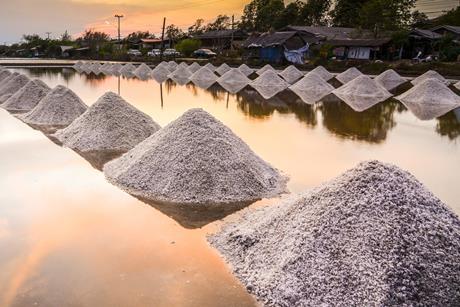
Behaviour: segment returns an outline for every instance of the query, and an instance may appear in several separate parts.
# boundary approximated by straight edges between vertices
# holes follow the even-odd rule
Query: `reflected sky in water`
[[[187,229],[154,208],[130,196],[106,182],[103,175],[77,154],[54,144],[41,133],[25,125],[4,111],[0,111],[0,263],[0,305],[25,306],[38,305],[49,306],[254,306],[254,301],[230,273],[215,251],[206,245],[205,234],[215,229],[217,223],[198,229]],[[53,68],[49,69],[17,69],[22,72],[41,79],[50,86],[61,84],[71,87],[89,106],[107,91],[119,92],[129,102],[148,114],[163,127],[190,108],[202,107],[227,125],[263,158],[291,177],[289,188],[294,192],[305,190],[334,177],[363,160],[376,159],[394,163],[410,171],[433,192],[460,214],[460,111],[452,112],[436,120],[420,122],[397,101],[390,100],[358,114],[345,104],[332,100],[311,106],[303,103],[289,90],[265,101],[254,89],[248,88],[233,96],[217,85],[205,90],[192,85],[180,86],[170,82],[161,85],[152,80],[144,81],[123,78],[78,74],[71,69]]]

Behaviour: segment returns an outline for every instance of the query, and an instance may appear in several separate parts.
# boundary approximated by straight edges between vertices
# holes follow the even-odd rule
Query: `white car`
[[[161,50],[159,49],[153,49],[146,54],[151,57],[156,57],[160,56],[161,52]]]
[[[142,54],[139,50],[133,49],[129,49],[131,50],[128,50],[127,54],[131,56],[142,56]]]
[[[179,52],[175,49],[167,49],[164,51],[164,55],[167,56],[179,56],[181,55],[180,52]]]

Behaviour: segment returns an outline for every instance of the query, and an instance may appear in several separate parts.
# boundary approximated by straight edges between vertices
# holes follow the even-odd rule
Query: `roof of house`
[[[322,37],[328,40],[335,39],[339,40],[342,39],[348,39],[356,37],[367,37],[372,35],[371,31],[367,30],[360,30],[356,28],[335,27],[319,26],[291,26],[291,25],[281,29],[288,31],[296,31],[309,33],[317,36]]]
[[[243,47],[266,47],[280,45],[284,44],[286,41],[295,36],[299,34],[294,31],[285,31],[283,32],[269,32],[263,33],[259,35],[253,35],[246,40],[243,44]]]
[[[162,40],[158,38],[144,38],[140,40],[143,43],[158,43],[162,42]]]
[[[431,31],[435,31],[441,29],[445,29],[451,32],[453,32],[457,34],[460,34],[460,27],[456,26],[444,25],[440,25],[442,26],[438,26],[431,29]]]
[[[218,30],[205,32],[201,34],[195,36],[195,38],[202,39],[207,39],[226,38],[231,38],[233,33],[233,37],[247,37],[247,34],[240,30],[236,29],[234,30]]]
[[[439,39],[443,36],[435,32],[428,30],[415,28],[411,31],[410,35],[413,36],[418,36],[429,39]]]
[[[385,38],[381,39],[350,39],[332,40],[328,40],[327,43],[333,46],[355,47],[379,47],[384,45],[390,42],[392,40],[389,38]]]

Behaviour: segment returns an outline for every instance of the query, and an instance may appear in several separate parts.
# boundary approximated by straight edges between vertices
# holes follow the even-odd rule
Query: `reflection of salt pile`
[[[262,198],[271,197],[284,192],[286,180],[279,172],[261,159],[237,136],[228,128],[209,114],[201,109],[193,109],[188,111],[179,118],[157,132],[120,158],[107,164],[104,168],[104,172],[109,181],[130,193],[139,197],[160,202],[194,205],[215,205],[254,201]]]
[[[172,61],[171,61],[167,63],[168,65],[168,69],[172,72],[177,69],[178,65],[176,62]]]
[[[350,106],[357,112],[361,112],[372,107],[373,106],[378,103],[386,100],[393,96],[385,88],[380,85],[375,81],[365,75],[361,75],[344,85],[339,88],[334,90],[333,93],[334,94]]]
[[[316,74],[320,76],[320,77],[326,81],[328,81],[335,77],[334,76],[333,74],[332,74],[322,66],[317,66],[316,68],[309,72],[310,73]]]
[[[291,84],[292,84],[297,81],[305,75],[300,71],[293,65],[290,65],[282,71],[279,75],[287,82]]]
[[[238,68],[244,75],[249,76],[253,73],[254,73],[254,69],[251,68],[245,64],[243,64],[238,67]]]
[[[251,80],[244,75],[240,70],[235,68],[236,69],[232,69],[217,79],[217,82],[225,89],[229,92],[233,94],[237,93],[238,92],[248,85],[251,81]]]
[[[206,67],[202,67],[190,77],[190,80],[195,84],[200,87],[204,89],[208,88],[217,81],[218,77],[210,69]]]
[[[406,79],[402,78],[398,73],[391,69],[389,69],[377,76],[375,79],[376,82],[385,88],[389,91],[396,89],[397,87],[406,82]]]
[[[18,74],[18,75],[10,79],[1,85],[0,90],[0,104],[2,104],[3,103],[15,93],[28,83],[30,80],[26,75]]]
[[[203,67],[206,67],[212,71],[215,72],[216,68],[212,63],[208,63]]]
[[[68,127],[58,131],[54,136],[67,147],[82,153],[106,151],[120,154],[126,152],[161,128],[147,115],[137,109],[128,103],[116,94],[109,92],[105,94],[82,115],[72,122]]]
[[[170,72],[167,65],[158,65],[152,70],[151,75],[156,81],[160,83],[165,82],[168,78],[168,74],[169,76]]]
[[[178,66],[176,70],[168,75],[168,79],[169,78],[179,84],[179,85],[183,85],[189,82],[189,78],[190,78],[192,74],[188,68],[189,67],[179,66]]]
[[[343,84],[345,84],[362,75],[363,75],[357,68],[353,67],[350,68],[336,76],[336,79],[342,83]]]
[[[51,90],[45,83],[38,79],[35,79],[30,81],[13,95],[3,104],[1,106],[5,109],[11,112],[27,112],[31,110],[38,104],[40,100],[44,98]]]
[[[152,71],[145,63],[142,63],[141,65],[136,68],[136,70],[134,70],[133,74],[140,79],[145,80],[150,78],[150,75]]]
[[[230,264],[234,272],[252,294],[267,306],[457,306],[460,299],[460,222],[457,216],[412,175],[392,165],[374,161],[362,163],[331,181],[278,205],[247,212],[237,222],[224,226],[222,230],[208,238]]]
[[[292,91],[298,95],[305,103],[312,104],[319,101],[323,98],[331,93],[335,88],[318,75],[310,72],[309,74],[293,85],[289,87]]]
[[[449,85],[449,81],[444,78],[444,77],[437,72],[433,70],[429,70],[431,71],[427,71],[427,72],[411,81],[411,82],[413,85],[417,85],[421,83],[427,79],[436,79],[445,84],[445,85]]]
[[[460,106],[460,97],[458,96],[443,83],[437,79],[427,79],[396,98],[402,102],[417,118],[424,120],[428,120],[439,117]]]
[[[201,70],[201,66],[196,62],[194,62],[188,67],[191,72],[194,73],[198,71],[200,68]]]
[[[100,67],[100,72],[101,72],[105,74],[107,74],[109,70],[110,70],[112,65],[110,64],[112,63],[106,62]]]
[[[32,111],[19,116],[23,121],[31,125],[31,126],[46,130],[46,132],[54,132],[54,130],[66,127],[82,114],[86,111],[87,107],[74,92],[64,86],[58,85],[43,98]]]
[[[272,98],[274,96],[278,93],[286,89],[290,85],[280,77],[278,75],[275,71],[268,69],[261,75],[256,79],[249,84],[254,88],[266,99]]]
[[[268,71],[272,71],[276,72],[276,71],[271,65],[267,64],[255,72],[259,75],[259,76],[263,74],[264,72]]]
[[[129,76],[133,75],[133,74],[136,69],[136,68],[133,64],[129,63],[127,63],[121,68],[119,72],[124,76]]]
[[[215,71],[216,72],[221,76],[224,75],[224,74],[232,69],[230,66],[225,63],[224,63],[218,67]]]

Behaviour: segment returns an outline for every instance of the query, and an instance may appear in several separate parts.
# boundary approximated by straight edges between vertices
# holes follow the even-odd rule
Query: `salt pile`
[[[254,69],[253,69],[248,66],[249,65],[243,64],[238,67],[238,68],[244,75],[249,76],[253,73],[254,73]]]
[[[187,68],[188,70],[189,67],[187,63],[186,62],[182,62],[176,67],[180,67]]]
[[[19,74],[15,77],[10,79],[1,85],[0,90],[0,104],[2,104],[15,93],[28,83],[31,80],[25,75]]]
[[[456,87],[459,91],[460,89],[460,81],[454,84],[455,89]]]
[[[300,71],[293,65],[290,65],[279,74],[285,81],[291,84],[292,84],[297,81],[305,75]]]
[[[224,89],[233,94],[237,93],[238,92],[248,85],[251,81],[251,80],[244,75],[239,69],[232,69],[226,73],[219,78],[218,77],[217,81]]]
[[[73,68],[79,70],[77,69],[81,69],[81,68],[84,63],[85,62],[80,61],[77,61],[73,66]]]
[[[109,71],[110,74],[114,74],[115,75],[120,74],[120,72],[123,67],[123,65],[119,63],[115,63],[114,65],[113,63]]]
[[[0,85],[1,87],[1,83],[12,74],[10,71],[6,70],[2,70],[1,72],[0,70]]]
[[[1,88],[11,80],[15,78],[20,75],[19,73],[15,72],[13,73],[11,73],[2,80],[0,82],[0,91],[1,89]]]
[[[103,74],[107,74],[108,72],[111,68],[112,64],[108,62],[105,62],[100,68],[100,72],[105,73]]]
[[[418,118],[422,120],[430,120],[441,116],[456,108],[460,107],[460,97],[458,96],[443,83],[437,79],[426,79],[406,92],[395,98],[400,101]]]
[[[277,73],[273,70],[268,69],[261,75],[256,79],[249,84],[258,91],[264,99],[269,99],[276,95],[277,93],[281,92],[287,88],[288,88],[289,84],[280,77],[279,77]]]
[[[45,83],[38,79],[35,79],[28,82],[25,86],[20,89],[7,100],[1,107],[11,112],[27,112],[33,109],[51,90]]]
[[[170,61],[169,63],[168,61],[168,69],[172,72],[176,70],[178,66],[179,65],[175,62],[174,61]]]
[[[375,81],[365,75],[361,75],[337,89],[335,89],[332,93],[342,100],[355,110],[355,111],[360,112],[370,108],[376,104],[384,101],[393,96],[385,88],[380,85]]]
[[[194,73],[198,71],[200,68],[201,70],[201,66],[196,62],[194,62],[188,67],[191,72]]]
[[[358,77],[364,75],[357,69],[358,68],[352,67],[337,75],[336,78],[339,81],[343,84],[345,84],[349,82]]]
[[[212,71],[214,72],[216,71],[216,67],[211,63],[207,63],[204,67],[206,67]]]
[[[140,79],[145,80],[149,79],[152,72],[152,70],[144,63],[143,63],[135,69],[133,73],[134,75]]]
[[[100,63],[93,63],[91,66],[90,70],[92,70],[90,71],[96,74],[100,74],[101,72],[101,67],[102,67]]]
[[[284,203],[245,213],[242,219],[236,223],[225,226],[220,232],[209,237],[210,243],[219,250],[248,290],[267,306],[457,306],[460,301],[460,222],[457,216],[412,175],[392,165],[374,161],[362,163],[333,180]]]
[[[127,63],[121,68],[119,72],[124,76],[132,76],[134,71],[136,70],[136,68],[133,64],[129,63]]]
[[[444,78],[444,77],[437,72],[433,70],[429,70],[431,71],[427,71],[427,72],[411,81],[411,82],[413,85],[417,85],[421,83],[427,79],[436,79],[445,84],[445,85],[449,85],[449,81]]]
[[[391,69],[389,69],[379,75],[375,78],[375,81],[389,91],[391,91],[395,89],[406,82],[406,79],[402,78],[398,73]]]
[[[109,181],[125,190],[132,195],[164,203],[184,204],[193,209],[194,205],[210,205],[214,206],[253,201],[263,198],[272,197],[286,191],[286,179],[275,169],[256,155],[246,144],[227,127],[202,109],[190,109],[179,118],[157,132],[120,158],[105,165],[104,172]]]
[[[170,72],[167,66],[163,65],[158,65],[152,70],[151,75],[158,83],[162,83],[166,81]]]
[[[326,81],[328,81],[334,78],[334,75],[332,74],[322,66],[317,66],[316,68],[309,72],[309,73],[313,73],[318,75],[323,79]]]
[[[190,78],[192,74],[188,68],[189,67],[179,66],[178,66],[176,70],[168,75],[168,79],[169,78],[179,84],[179,85],[183,85],[189,82],[189,78]]]
[[[334,91],[334,87],[322,78],[318,74],[310,72],[309,74],[293,85],[289,87],[292,91],[298,95],[302,100],[304,102],[308,104],[313,104],[317,102]]]
[[[268,71],[272,71],[276,72],[276,71],[271,65],[267,64],[255,72],[259,75],[259,76],[263,74],[264,72]]]
[[[232,69],[230,66],[225,63],[224,63],[218,67],[215,71],[216,72],[221,76],[224,75],[224,74]]]
[[[206,67],[202,67],[190,77],[190,79],[193,83],[202,88],[205,89],[209,88],[210,86],[216,82],[218,78],[210,69]]]
[[[64,86],[58,85],[43,98],[32,111],[19,116],[18,117],[31,126],[44,130],[47,132],[53,132],[58,129],[63,128],[69,125],[78,117],[86,111],[87,107],[74,92]]]
[[[128,103],[115,93],[109,92],[98,99],[98,101],[88,108],[88,110],[74,121],[68,127],[58,131],[54,135],[63,145],[83,154],[93,153],[98,156],[101,152],[110,153],[114,156],[118,156],[128,151],[141,142],[160,129],[161,127],[148,116]]]

